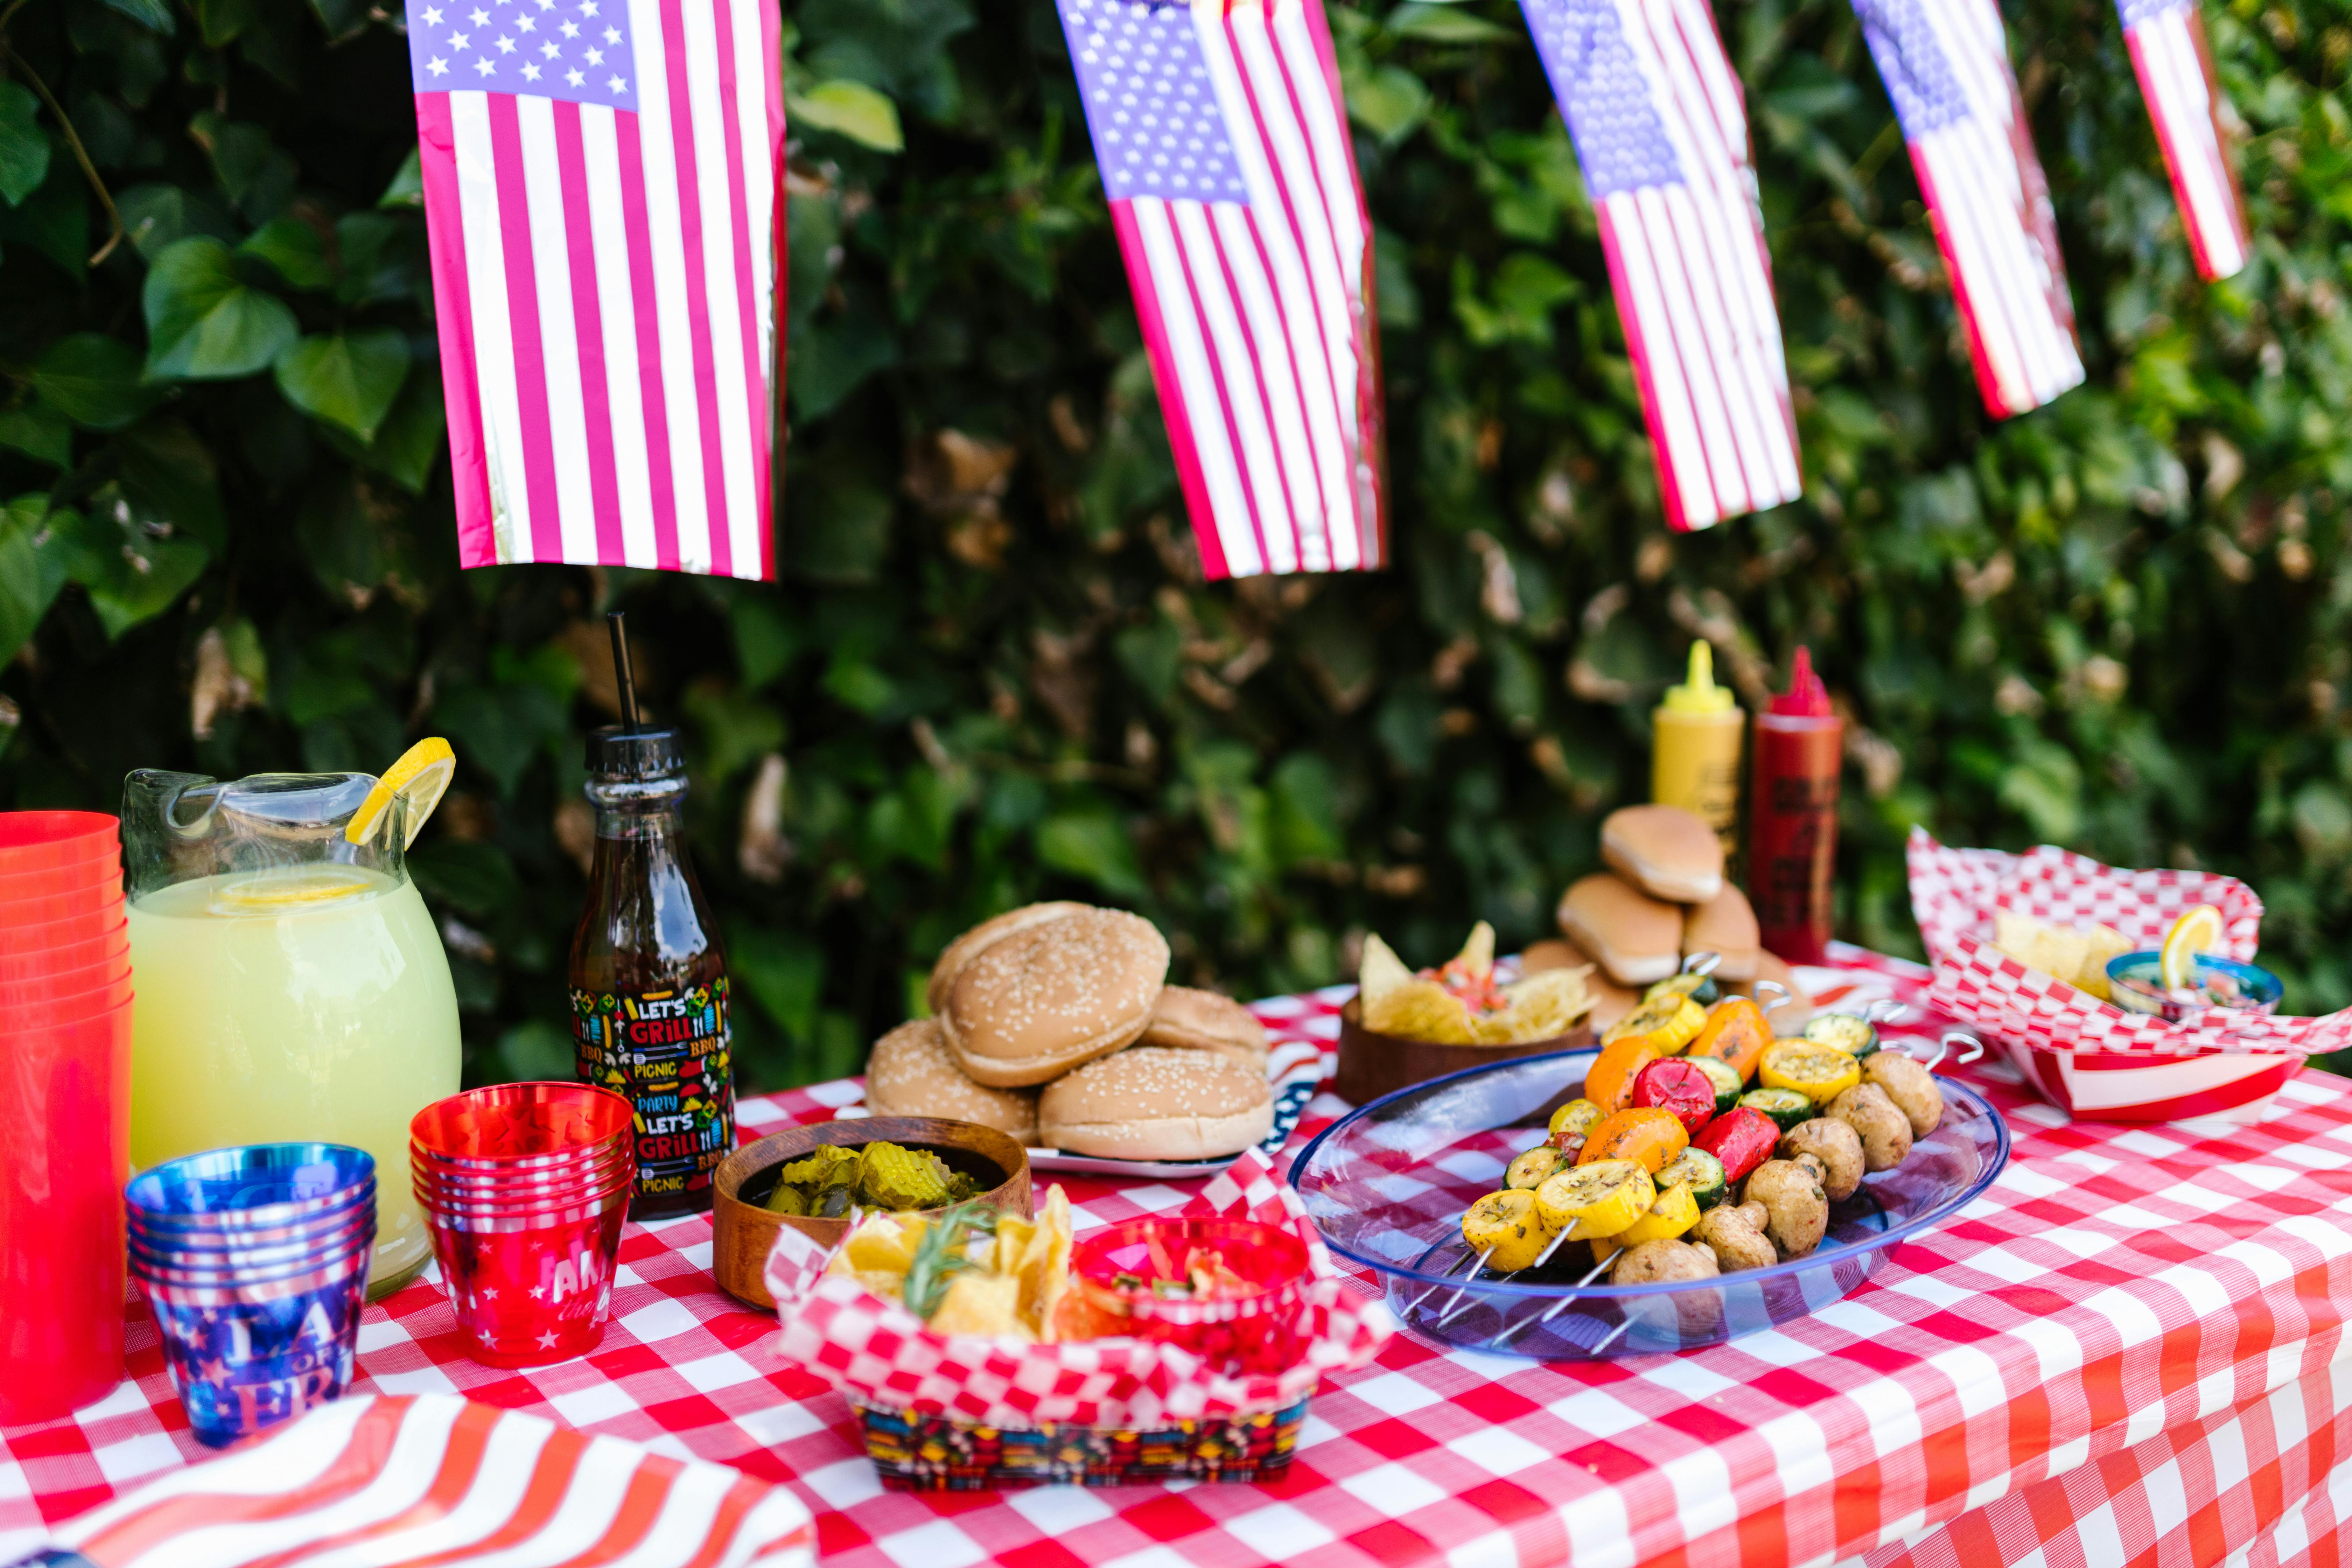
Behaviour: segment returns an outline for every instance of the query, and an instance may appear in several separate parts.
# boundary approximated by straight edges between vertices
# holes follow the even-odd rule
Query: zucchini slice
[[[1853,1015],[1838,1014],[1821,1014],[1810,1020],[1802,1030],[1803,1038],[1845,1051],[1858,1059],[1869,1057],[1880,1048],[1876,1029],[1868,1020]]]
[[[1654,1182],[1661,1190],[1674,1185],[1687,1188],[1699,1211],[1709,1210],[1724,1201],[1728,1192],[1725,1169],[1717,1156],[1698,1148],[1688,1148],[1659,1171]]]
[[[1678,994],[1689,998],[1703,1007],[1711,1005],[1720,997],[1720,988],[1711,973],[1683,972],[1654,984],[1644,991],[1643,1003],[1651,1002],[1669,994]]]
[[[1704,1057],[1685,1058],[1704,1072],[1714,1085],[1716,1095],[1714,1114],[1719,1116],[1733,1109],[1738,1101],[1745,1086],[1738,1072],[1729,1063],[1718,1058]]]
[[[1755,1110],[1770,1118],[1784,1133],[1817,1114],[1813,1101],[1805,1094],[1790,1089],[1764,1088],[1748,1092],[1740,1099],[1739,1105]]]

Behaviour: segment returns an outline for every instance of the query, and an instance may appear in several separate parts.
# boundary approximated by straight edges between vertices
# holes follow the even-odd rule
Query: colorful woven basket
[[[1165,1429],[1141,1432],[1066,1424],[1044,1424],[1033,1429],[1000,1428],[952,1417],[916,1415],[854,1401],[863,1423],[867,1451],[887,1490],[951,1491],[1002,1489],[1043,1485],[1111,1486],[1174,1479],[1265,1483],[1285,1475],[1294,1458],[1308,1403],[1303,1398],[1283,1410],[1179,1423]]]

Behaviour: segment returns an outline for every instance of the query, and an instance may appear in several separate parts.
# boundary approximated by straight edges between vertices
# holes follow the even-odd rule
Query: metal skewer
[[[1490,1349],[1500,1349],[1531,1327],[1548,1323],[1576,1299],[1576,1292],[1587,1287],[1614,1262],[1613,1256],[1601,1260],[1570,1289],[1563,1293],[1558,1301],[1538,1318],[1522,1321],[1519,1324],[1506,1329],[1488,1342]]]

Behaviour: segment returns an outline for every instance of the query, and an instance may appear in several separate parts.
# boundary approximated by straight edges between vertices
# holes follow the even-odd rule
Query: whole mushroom
[[[1881,1050],[1865,1060],[1864,1070],[1864,1081],[1878,1086],[1905,1115],[1915,1139],[1927,1138],[1940,1123],[1946,1104],[1930,1068],[1909,1056],[1895,1051]]]
[[[1715,1255],[1705,1247],[1676,1239],[1644,1241],[1619,1254],[1612,1269],[1611,1283],[1623,1285],[1692,1280],[1715,1277],[1719,1271]]]
[[[1830,1102],[1827,1114],[1848,1124],[1860,1137],[1867,1169],[1874,1173],[1895,1168],[1909,1154],[1913,1140],[1911,1121],[1876,1083],[1864,1082],[1844,1090]]]
[[[1797,1125],[1781,1139],[1779,1152],[1784,1159],[1811,1154],[1822,1168],[1822,1186],[1829,1200],[1833,1203],[1843,1201],[1859,1187],[1865,1170],[1865,1152],[1859,1135],[1851,1125],[1833,1117],[1818,1117]]]
[[[1694,1233],[1700,1243],[1713,1252],[1721,1272],[1729,1273],[1742,1269],[1767,1267],[1778,1261],[1778,1253],[1764,1231],[1769,1220],[1769,1210],[1760,1202],[1722,1205],[1705,1213]]]
[[[1767,1233],[1783,1260],[1810,1255],[1826,1235],[1829,1202],[1822,1182],[1820,1166],[1811,1156],[1802,1156],[1795,1160],[1769,1160],[1748,1177],[1743,1195],[1744,1206],[1760,1205],[1768,1211]]]

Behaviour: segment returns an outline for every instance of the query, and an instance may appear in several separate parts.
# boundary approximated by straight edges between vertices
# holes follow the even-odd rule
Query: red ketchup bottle
[[[1832,886],[1843,746],[1843,722],[1832,710],[1826,689],[1812,669],[1808,648],[1796,649],[1790,692],[1774,697],[1754,722],[1748,885],[1764,947],[1792,963],[1823,963],[1832,931]]]

